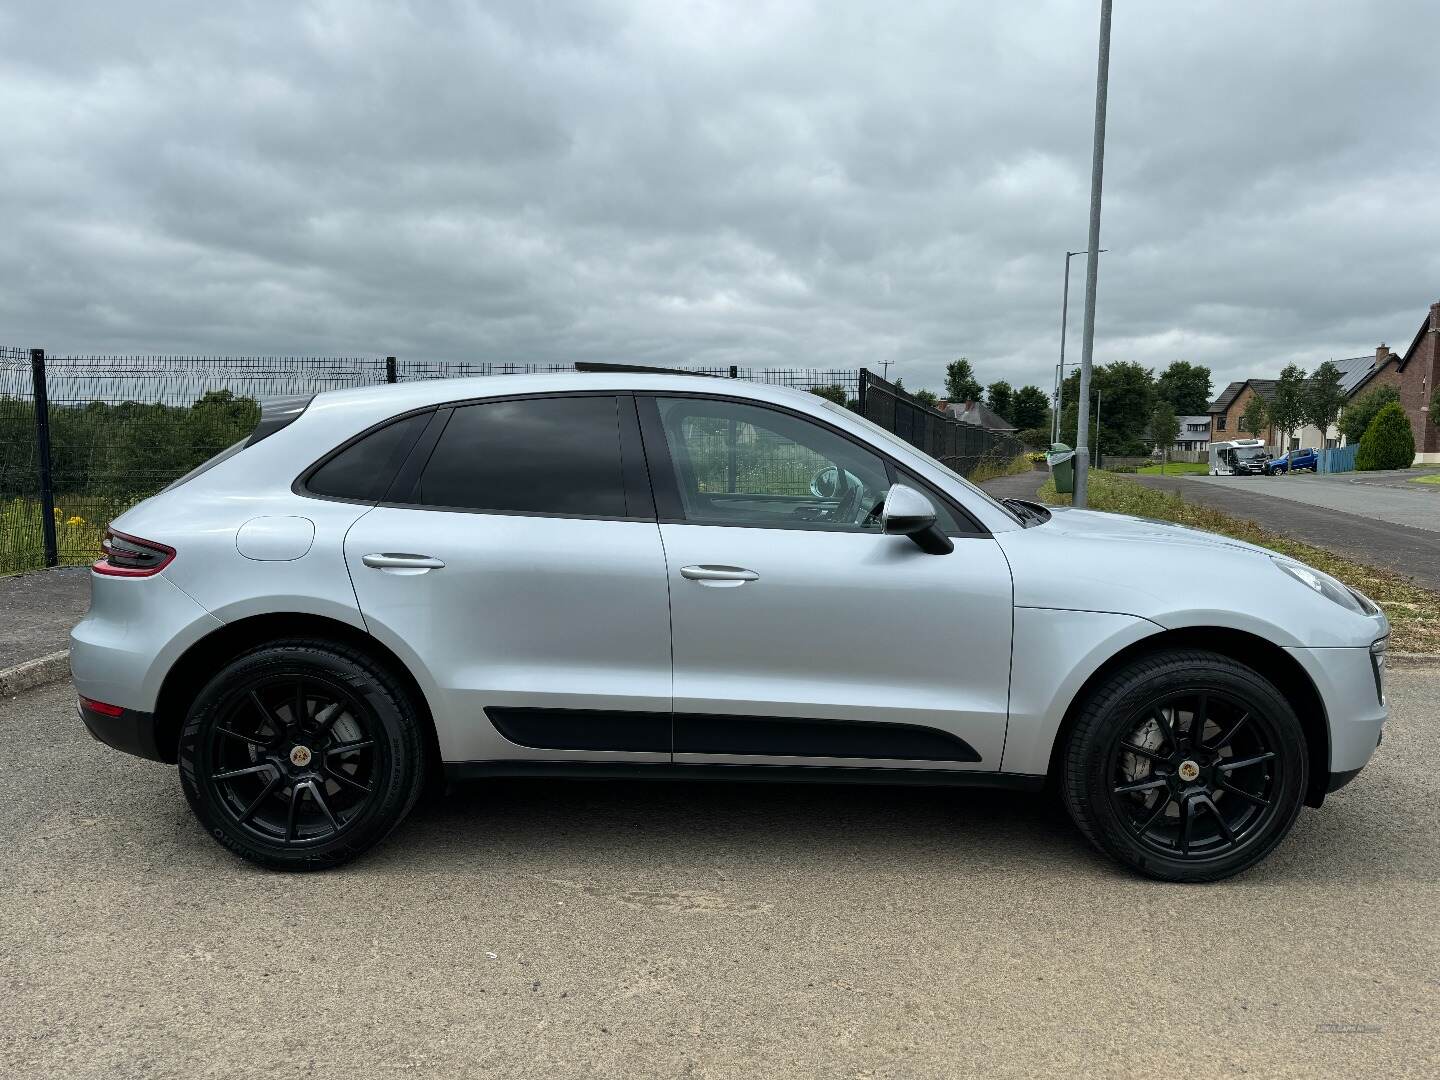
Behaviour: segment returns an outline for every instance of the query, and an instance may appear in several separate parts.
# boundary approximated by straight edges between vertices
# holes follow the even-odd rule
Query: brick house
[[[1285,433],[1269,423],[1258,434],[1240,430],[1240,422],[1252,398],[1257,395],[1268,403],[1273,399],[1277,382],[1273,379],[1251,379],[1230,383],[1210,407],[1211,439],[1216,441],[1243,438],[1260,438],[1278,451],[1284,449]],[[1400,386],[1404,377],[1400,369],[1402,358],[1382,343],[1373,354],[1333,361],[1340,372],[1340,386],[1347,402],[1358,395],[1382,385]],[[1324,433],[1311,424],[1289,432],[1289,448],[1337,446],[1343,441],[1337,426],[1333,424]],[[1417,433],[1417,451],[1421,443]]]
[[[1440,375],[1440,300],[1432,304],[1409,347],[1403,356],[1389,355],[1393,361],[1393,382],[1400,395],[1400,402],[1410,421],[1417,451],[1416,463],[1440,463],[1440,426],[1436,425],[1430,406]]]

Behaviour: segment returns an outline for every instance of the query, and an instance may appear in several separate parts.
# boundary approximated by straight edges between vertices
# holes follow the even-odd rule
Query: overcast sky
[[[9,2],[0,15],[0,244],[0,344],[114,352],[326,353],[504,361],[618,360],[676,364],[894,368],[911,387],[939,387],[945,361],[968,355],[981,379],[1050,384],[1058,347],[1063,251],[1085,247],[1099,1],[690,3],[685,0],[512,3],[45,3]],[[1116,2],[1096,356],[1162,366],[1178,357],[1207,364],[1224,381],[1407,344],[1440,288],[1440,7],[1428,1]],[[1071,350],[1078,360],[1085,260],[1073,261]]]

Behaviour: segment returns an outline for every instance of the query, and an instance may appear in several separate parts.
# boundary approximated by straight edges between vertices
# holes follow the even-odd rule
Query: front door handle
[[[680,568],[681,576],[687,579],[701,582],[726,583],[730,585],[739,585],[759,579],[759,573],[744,568],[722,565],[692,565]]]
[[[365,566],[384,570],[392,569],[401,570],[424,570],[444,568],[445,563],[439,559],[427,556],[403,553],[371,553],[363,556],[361,560]]]

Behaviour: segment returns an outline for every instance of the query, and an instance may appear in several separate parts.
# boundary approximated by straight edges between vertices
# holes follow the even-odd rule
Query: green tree
[[[1288,449],[1291,435],[1295,428],[1302,425],[1306,418],[1306,372],[1292,362],[1281,371],[1269,407],[1270,421],[1282,432],[1283,449]]]
[[[1012,414],[1007,418],[1019,429],[1038,429],[1045,426],[1049,408],[1049,401],[1045,393],[1039,388],[1033,385],[1026,385],[1015,391],[1012,406]]]
[[[1317,427],[1321,433],[1321,446],[1323,449],[1326,433],[1338,416],[1345,401],[1345,395],[1341,385],[1341,372],[1332,361],[1326,361],[1315,369],[1304,389],[1303,398],[1304,422]]]
[[[1174,444],[1179,432],[1179,423],[1174,408],[1167,399],[1160,399],[1156,404],[1152,413],[1150,424],[1150,435],[1152,442],[1162,450],[1162,474],[1168,461],[1168,453]]]
[[[826,399],[842,406],[847,404],[848,398],[845,389],[839,385],[830,385],[821,387],[814,387],[809,391],[815,395]]]
[[[1010,422],[1013,403],[1013,390],[1008,381],[1000,380],[993,383],[988,387],[986,404],[989,409],[997,415]]]
[[[1212,374],[1209,368],[1177,359],[1156,379],[1156,392],[1158,397],[1168,402],[1176,415],[1196,415],[1205,413],[1210,400]]]
[[[981,399],[982,386],[975,377],[970,363],[967,358],[962,357],[947,365],[945,379],[945,391],[949,402],[960,403]]]
[[[1440,426],[1440,388],[1437,388],[1429,404],[1429,415],[1431,422],[1437,426]]]
[[[1041,450],[1048,449],[1051,439],[1051,430],[1047,427],[1034,427],[1017,431],[1016,436],[1024,447]]]
[[[1361,440],[1356,457],[1356,469],[1361,470],[1403,469],[1411,466],[1415,456],[1415,444],[1409,420],[1400,404],[1393,402],[1384,406],[1374,417]]]
[[[1138,363],[1119,361],[1093,369],[1091,385],[1091,427],[1089,445],[1096,445],[1096,406],[1098,402],[1099,424],[1098,442],[1103,454],[1142,455],[1149,453],[1148,432],[1155,401],[1154,379],[1150,371]],[[1065,405],[1061,420],[1061,439],[1073,446],[1079,444],[1076,438],[1079,386],[1079,372],[1074,372],[1065,382],[1064,395]]]
[[[934,408],[937,406],[939,399],[935,393],[927,389],[920,389],[913,392],[911,396],[929,407]]]
[[[1394,386],[1384,385],[1373,389],[1353,400],[1344,408],[1339,421],[1340,430],[1347,444],[1353,444],[1361,441],[1370,423],[1383,407],[1399,400],[1398,390]]]
[[[1269,420],[1269,411],[1266,401],[1258,394],[1253,394],[1238,421],[1238,427],[1240,431],[1245,432],[1257,437],[1264,431]]]

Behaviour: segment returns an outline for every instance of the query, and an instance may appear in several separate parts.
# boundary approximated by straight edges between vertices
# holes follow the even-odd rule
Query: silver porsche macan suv
[[[992,499],[904,441],[816,395],[720,379],[621,372],[498,377],[383,386],[268,402],[252,435],[114,521],[92,575],[92,608],[73,632],[71,660],[82,720],[101,741],[178,768],[181,788],[206,830],[234,853],[275,869],[333,867],[377,843],[401,824],[427,781],[448,777],[596,775],[939,783],[1038,790],[1049,781],[1093,844],[1141,873],[1170,880],[1216,880],[1254,864],[1283,840],[1301,810],[1353,778],[1375,750],[1387,715],[1383,677],[1387,620],[1368,599],[1320,572],[1251,545],[1154,521]]]

